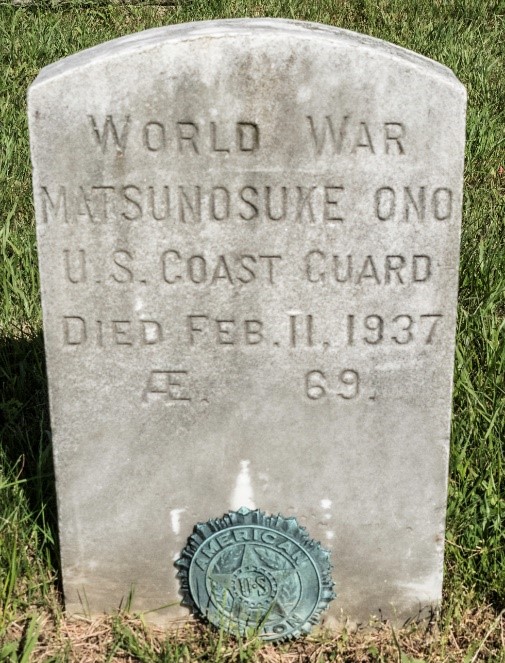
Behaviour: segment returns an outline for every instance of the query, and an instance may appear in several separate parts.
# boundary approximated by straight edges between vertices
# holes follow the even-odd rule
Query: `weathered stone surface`
[[[344,616],[359,621],[376,614],[401,619],[439,601],[441,590],[463,161],[465,91],[449,70],[418,55],[360,35],[318,25],[269,20],[239,20],[168,27],[133,35],[78,54],[45,68],[29,90],[29,111],[44,318],[66,607],[71,611],[115,609],[134,587],[133,608],[147,610],[170,606],[149,616],[162,621],[183,615],[173,565],[195,524],[243,506],[294,516],[332,552],[336,593],[328,620]]]

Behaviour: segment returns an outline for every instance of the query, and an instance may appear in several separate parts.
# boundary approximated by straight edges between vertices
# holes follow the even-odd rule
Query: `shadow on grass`
[[[14,481],[24,493],[35,525],[43,532],[49,558],[59,579],[59,560],[55,479],[52,454],[48,397],[43,338],[41,331],[33,336],[25,336],[18,338],[0,337],[0,437],[2,452],[0,463],[0,474],[10,485]]]

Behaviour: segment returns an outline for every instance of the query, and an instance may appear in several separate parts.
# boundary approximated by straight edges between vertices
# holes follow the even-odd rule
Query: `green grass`
[[[417,659],[440,661],[504,660],[502,611],[505,607],[504,462],[505,413],[505,2],[496,0],[415,1],[206,0],[180,2],[174,7],[139,4],[124,6],[74,0],[67,2],[35,2],[21,9],[0,3],[0,378],[2,387],[0,430],[2,449],[0,456],[0,661],[80,660],[70,626],[63,619],[58,591],[58,551],[39,295],[25,101],[26,89],[41,67],[61,57],[118,36],[168,23],[226,17],[269,16],[318,21],[377,36],[437,60],[452,68],[469,92],[462,250],[446,550],[445,602],[440,622],[426,633],[413,630],[397,634],[381,631],[370,640],[348,634],[305,641],[300,652],[308,660],[413,661]],[[103,622],[88,638],[96,644],[97,660],[181,661],[200,660],[274,660],[277,655],[291,656],[297,646],[264,649],[254,642],[235,644],[210,632],[194,629],[178,636],[153,634],[140,623],[119,615]],[[86,623],[77,633],[82,638]]]

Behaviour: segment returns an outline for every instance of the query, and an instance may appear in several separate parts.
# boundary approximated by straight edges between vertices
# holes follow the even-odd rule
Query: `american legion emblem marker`
[[[321,613],[334,597],[329,554],[318,542],[311,539],[306,529],[300,526],[295,519],[276,515],[267,516],[263,511],[244,508],[232,511],[220,518],[197,524],[179,558],[176,562],[183,598],[182,603],[210,621],[214,625],[236,635],[256,634],[266,641],[284,640],[308,633],[319,621]]]

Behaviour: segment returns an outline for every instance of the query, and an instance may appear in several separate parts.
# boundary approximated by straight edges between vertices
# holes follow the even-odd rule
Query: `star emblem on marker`
[[[270,614],[274,611],[286,617],[286,612],[278,597],[284,582],[297,577],[297,572],[293,566],[280,568],[272,567],[259,552],[260,546],[255,547],[244,544],[240,561],[237,566],[228,572],[209,572],[209,578],[210,582],[230,592],[234,601],[241,601],[258,606],[265,604]],[[254,580],[255,575],[264,582]],[[285,564],[289,564],[288,560],[283,560]],[[248,598],[247,592],[254,598]],[[279,554],[278,559],[283,559]]]

